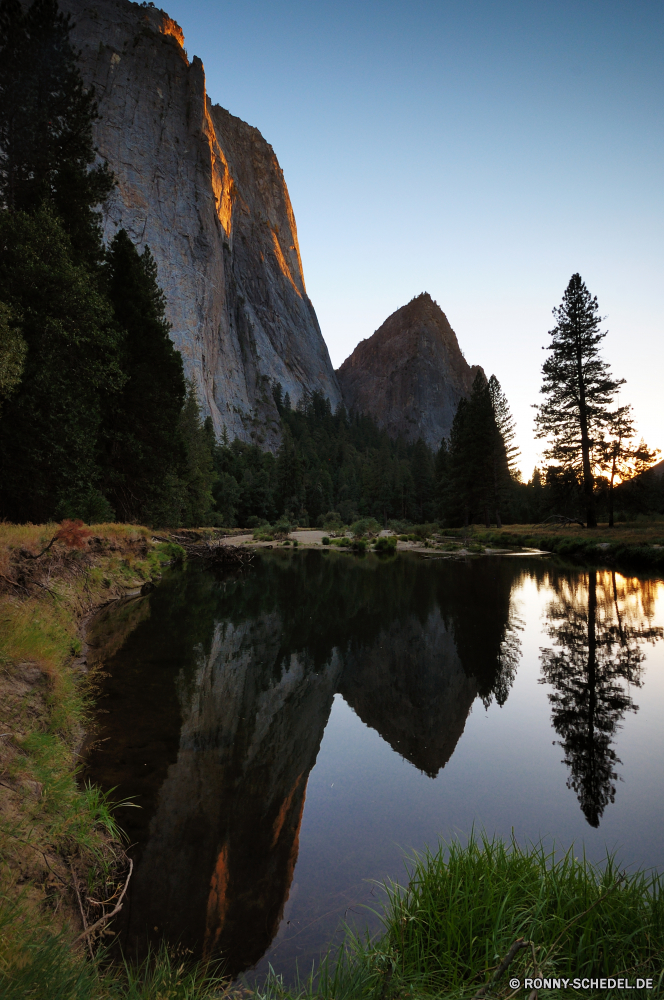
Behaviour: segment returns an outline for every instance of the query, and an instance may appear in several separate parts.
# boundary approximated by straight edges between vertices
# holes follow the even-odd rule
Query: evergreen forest
[[[276,454],[238,440],[216,439],[210,418],[202,419],[194,386],[185,379],[182,360],[172,343],[155,261],[147,245],[139,252],[127,231],[119,230],[107,246],[102,239],[101,210],[116,182],[107,165],[98,161],[91,130],[98,114],[94,91],[85,89],[70,38],[70,20],[53,0],[35,0],[27,9],[17,0],[1,0],[0,17],[0,517],[16,522],[41,522],[71,518],[96,523],[118,520],[154,526],[258,526],[279,521],[302,525],[348,524],[370,516],[382,525],[438,523],[444,525],[535,523],[552,516],[619,519],[635,512],[664,512],[663,480],[643,478],[614,490],[627,471],[645,471],[656,457],[643,443],[635,444],[630,408],[610,405],[619,384],[597,359],[599,320],[595,303],[576,274],[560,309],[542,391],[550,395],[538,412],[539,435],[553,437],[550,466],[523,483],[518,472],[514,422],[498,380],[478,374],[469,397],[460,401],[450,435],[435,453],[424,443],[391,439],[370,417],[332,408],[323,396],[305,394],[295,407],[277,382],[271,387],[281,423],[281,444]],[[587,385],[588,407],[570,422],[565,386],[579,342],[588,353],[594,380]]]

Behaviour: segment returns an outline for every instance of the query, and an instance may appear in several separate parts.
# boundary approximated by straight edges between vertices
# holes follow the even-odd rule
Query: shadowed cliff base
[[[475,375],[481,368],[468,365],[459,347],[458,340],[444,313],[428,293],[423,293],[392,314],[370,338],[361,341],[336,372],[345,406],[350,410],[371,415],[390,435],[412,442],[421,437],[432,449],[437,449],[444,437],[448,437],[460,398],[469,396]]]

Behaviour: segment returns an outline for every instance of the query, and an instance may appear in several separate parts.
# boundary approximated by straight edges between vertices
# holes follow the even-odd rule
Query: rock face
[[[295,402],[307,391],[321,391],[335,407],[340,401],[340,390],[304,283],[294,216],[284,178],[272,148],[255,129],[214,104],[207,98],[203,65],[199,58],[188,61],[182,29],[162,11],[123,0],[61,0],[60,7],[74,16],[73,43],[80,50],[83,79],[96,88],[100,117],[94,137],[99,150],[114,172],[118,183],[105,210],[104,235],[108,240],[123,226],[139,248],[149,245],[157,262],[159,281],[165,293],[173,341],[183,356],[187,375],[195,381],[203,411],[212,416],[216,432],[274,447],[279,437],[278,419],[269,384],[277,379]]]
[[[337,372],[344,402],[348,409],[369,414],[392,436],[411,441],[421,438],[431,447],[437,450],[443,437],[448,437],[459,400],[469,394],[479,366],[469,366],[460,350],[456,336],[442,310],[427,293],[423,293],[391,315],[371,337],[360,342]]]

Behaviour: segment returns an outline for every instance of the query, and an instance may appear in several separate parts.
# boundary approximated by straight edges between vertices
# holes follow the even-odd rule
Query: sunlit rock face
[[[162,11],[123,0],[62,0],[60,7],[74,16],[73,44],[80,50],[83,79],[95,86],[100,116],[94,135],[101,156],[107,159],[118,181],[103,216],[106,240],[123,226],[139,248],[149,245],[158,265],[159,282],[165,291],[173,341],[184,357],[187,375],[195,380],[204,412],[211,414],[218,434],[225,428],[230,436],[274,447],[278,440],[278,419],[269,384],[277,379],[296,402],[306,390],[323,392],[335,408],[340,400],[339,387],[303,279],[295,221],[283,175],[273,150],[257,130],[212,103],[206,94],[204,69],[200,59],[186,57],[182,29]]]
[[[415,442],[420,437],[431,447],[437,449],[443,437],[448,437],[459,400],[469,394],[479,367],[468,365],[459,347],[456,336],[443,312],[427,293],[423,293],[390,316],[371,337],[360,342],[337,372],[345,405],[348,409],[371,415],[392,436]]]
[[[366,724],[377,730],[392,748],[429,776],[434,777],[450,758],[463,732],[470,709],[478,691],[476,680],[466,674],[456,649],[454,637],[443,620],[439,609],[434,609],[423,622],[414,615],[407,621],[396,622],[388,629],[382,632],[370,648],[351,649],[344,658],[344,669],[340,690],[346,700]]]

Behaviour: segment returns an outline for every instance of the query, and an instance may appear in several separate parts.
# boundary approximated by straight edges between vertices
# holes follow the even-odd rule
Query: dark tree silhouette
[[[537,409],[536,437],[549,439],[551,445],[544,454],[566,470],[572,468],[581,472],[588,527],[596,527],[593,466],[593,450],[598,448],[617,390],[624,380],[616,380],[611,376],[608,365],[600,358],[599,347],[606,333],[601,331],[597,299],[591,295],[578,272],[572,276],[565,292],[561,305],[553,310],[557,325],[550,331],[551,341],[548,349],[552,352],[543,365],[544,382],[540,392],[547,398]]]
[[[548,636],[555,641],[556,649],[541,649],[542,677],[540,682],[550,684],[555,689],[549,694],[554,728],[561,738],[565,764],[571,769],[567,784],[577,795],[584,815],[591,826],[598,827],[606,806],[615,799],[619,759],[612,744],[626,711],[638,711],[625,684],[640,688],[642,681],[643,645],[662,637],[664,630],[643,621],[645,615],[634,613],[627,600],[626,585],[619,588],[616,574],[591,570],[587,577],[587,586],[574,590],[563,578],[558,587],[558,596],[548,608]]]
[[[76,263],[100,263],[103,255],[100,233],[100,220],[95,208],[106,199],[114,183],[113,177],[106,164],[93,166],[96,154],[92,136],[92,125],[98,115],[94,91],[85,89],[77,61],[78,55],[70,43],[71,18],[59,10],[56,0],[35,0],[25,11],[18,0],[0,0],[0,204],[10,210],[32,211],[47,203],[55,210],[72,242]]]

